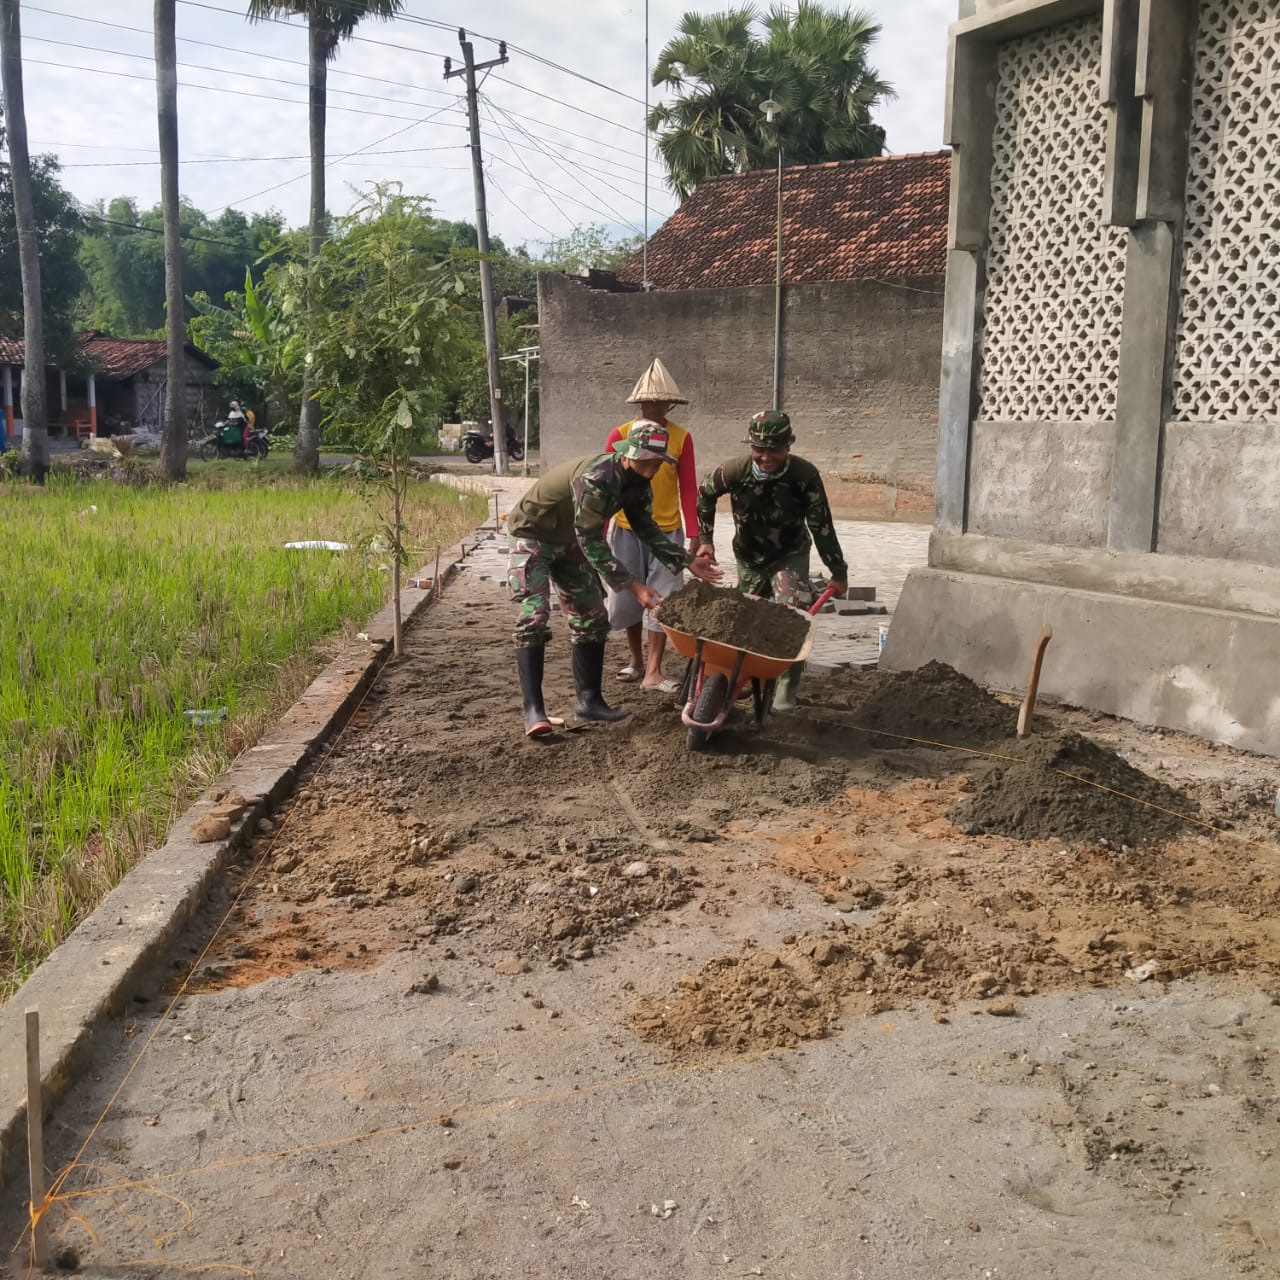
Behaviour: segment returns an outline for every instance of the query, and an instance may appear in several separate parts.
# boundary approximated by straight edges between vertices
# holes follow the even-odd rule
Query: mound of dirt
[[[837,1025],[838,1002],[834,990],[823,991],[821,960],[795,953],[760,952],[743,957],[723,956],[710,961],[699,976],[682,976],[672,997],[649,997],[639,1002],[632,1018],[640,1037],[682,1049],[721,1047],[738,1051],[796,1046],[800,1041],[821,1038]]]
[[[850,722],[862,728],[957,745],[980,746],[1009,736],[1016,727],[1016,712],[949,665],[933,660],[915,671],[891,673],[879,670],[845,674],[807,683],[807,702],[848,712]]]
[[[782,658],[793,657],[800,651],[809,632],[809,623],[792,608],[772,602],[743,596],[734,589],[718,587],[693,578],[662,602],[659,616],[662,621],[678,630],[764,655]]]
[[[979,771],[974,798],[957,813],[957,818],[989,831],[1024,839],[1105,840],[1114,846],[1148,844],[1167,839],[1186,826],[1175,814],[1196,814],[1193,802],[1183,793],[1133,767],[1115,753],[1076,733],[1006,743],[1003,753],[1020,757],[1018,763],[995,762]]]

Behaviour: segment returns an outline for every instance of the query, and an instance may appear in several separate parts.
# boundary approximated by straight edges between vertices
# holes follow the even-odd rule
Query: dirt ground
[[[59,1109],[47,1142],[52,1167],[70,1159],[120,1086],[65,1190],[83,1193],[51,1210],[64,1260],[92,1276],[218,1275],[372,1277],[935,1277],[1186,1278],[1278,1275],[1280,952],[1277,763],[1071,710],[1046,712],[1031,748],[1009,741],[1013,710],[946,669],[805,680],[799,710],[756,729],[747,710],[703,752],[690,754],[669,699],[608,682],[608,695],[636,708],[623,725],[579,727],[542,744],[523,741],[509,645],[510,608],[494,585],[463,575],[270,830],[263,830],[165,976],[105,1035],[94,1075]],[[552,715],[571,710],[567,644],[558,618],[547,683]],[[167,1019],[160,1015],[194,963],[193,982]]]

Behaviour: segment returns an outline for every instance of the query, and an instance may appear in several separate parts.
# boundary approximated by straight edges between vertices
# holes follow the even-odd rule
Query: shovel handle
[[[835,594],[835,590],[834,586],[828,585],[808,611],[812,615],[817,615],[821,609]]]

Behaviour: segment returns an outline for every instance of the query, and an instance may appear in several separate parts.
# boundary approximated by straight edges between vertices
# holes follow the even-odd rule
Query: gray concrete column
[[[953,33],[949,49],[945,141],[953,148],[948,261],[944,313],[939,406],[939,440],[934,518],[937,528],[962,533],[966,523],[970,435],[976,404],[982,283],[991,207],[991,178],[998,46],[978,36]]]
[[[1181,222],[1184,206],[1196,16],[1195,0],[1139,0],[1128,21],[1136,21],[1133,99],[1141,103],[1141,141],[1136,156],[1127,151],[1108,157],[1110,163],[1138,166],[1132,176],[1119,172],[1109,174],[1109,190],[1133,194],[1133,218],[1115,218],[1132,224],[1127,249],[1114,454],[1108,523],[1109,550],[1152,552],[1156,547],[1163,426],[1170,410],[1174,346],[1178,318]],[[1116,17],[1124,16],[1126,0],[1113,0]],[[1114,94],[1123,101],[1123,85],[1117,85]]]

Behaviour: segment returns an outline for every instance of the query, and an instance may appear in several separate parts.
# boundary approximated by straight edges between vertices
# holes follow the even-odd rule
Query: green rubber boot
[[[793,663],[777,681],[771,709],[780,712],[795,711],[798,688],[804,668],[804,662]]]

